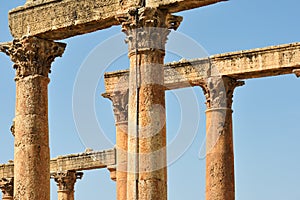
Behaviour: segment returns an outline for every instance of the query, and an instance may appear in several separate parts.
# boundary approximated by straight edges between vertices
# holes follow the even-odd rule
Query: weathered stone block
[[[183,61],[169,63],[164,65],[164,83],[167,90],[189,87],[196,85],[198,85],[206,78],[211,75],[217,75],[228,76],[237,79],[248,79],[296,73],[300,74],[294,69],[300,69],[300,43],[294,43],[288,44],[281,45],[242,51],[220,54],[211,56],[208,58],[204,58],[193,60],[181,60]],[[106,93],[110,93],[118,91],[123,91],[128,89],[129,77],[129,70],[122,70],[124,71],[111,72],[104,74]]]
[[[146,0],[146,6],[149,7],[156,7],[169,10],[171,12],[177,12],[205,6],[216,3],[224,1],[228,1],[226,0]]]
[[[58,40],[103,29],[108,28],[114,25],[120,25],[115,15],[126,14],[130,8],[140,7],[144,3],[140,0],[35,0],[29,0],[25,5],[14,9],[9,12],[9,23],[12,35],[16,38],[20,38],[24,36],[37,36],[45,39]],[[155,7],[170,10],[170,12],[176,12],[219,2],[224,0],[221,0],[151,0],[146,1],[146,6]]]
[[[35,36],[35,35],[43,38],[55,40],[67,38],[69,37],[107,28],[118,24],[118,22],[115,18],[116,13],[122,12],[129,6],[134,5],[136,1],[130,1],[130,4],[125,4],[121,6],[119,0],[53,0],[51,1],[39,1],[26,4],[24,6],[14,9],[9,12],[9,22],[12,35],[16,38],[20,38],[26,35]]]

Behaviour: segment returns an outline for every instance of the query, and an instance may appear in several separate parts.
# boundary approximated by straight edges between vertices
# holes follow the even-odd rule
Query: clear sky
[[[293,200],[300,200],[300,155],[300,133],[299,129],[300,117],[300,79],[296,79],[294,74],[284,76],[247,80],[245,86],[236,89],[233,104],[236,195],[236,200],[280,200],[284,199]],[[63,41],[67,43],[67,48],[62,58],[57,58],[52,67],[51,80],[49,87],[49,108],[51,157],[73,153],[82,152],[88,147],[97,150],[113,147],[115,142],[115,132],[111,104],[107,99],[103,99],[100,94],[104,92],[102,70],[109,71],[128,68],[128,61],[123,50],[126,46],[122,41],[125,36],[121,34],[121,27],[114,27],[109,29],[71,38]],[[299,24],[300,14],[299,10],[300,2],[296,0],[275,1],[267,0],[262,1],[258,0],[232,0],[227,2],[179,13],[184,19],[177,32],[189,40],[202,46],[209,55],[227,52],[295,42],[299,42],[300,28]],[[190,147],[181,152],[182,157],[169,166],[168,177],[169,200],[180,200],[185,199],[194,200],[205,199],[205,160],[199,158],[199,152],[205,136],[205,109],[203,93],[200,88],[172,91],[167,92],[167,132],[169,145],[176,140],[178,134],[183,133],[191,137],[189,141]],[[9,131],[14,115],[15,93],[14,72],[10,59],[1,53],[0,63],[0,164],[13,159],[13,137]],[[101,199],[110,200],[115,199],[115,183],[109,179],[109,172],[105,169],[85,172],[83,179],[76,183],[76,199]],[[12,40],[8,27],[7,13],[11,8],[25,4],[24,0],[16,1],[0,0],[0,42]],[[76,115],[90,106],[77,108],[76,99],[80,98],[85,99],[85,93],[77,88],[92,90],[93,94],[91,101],[93,110],[84,122],[79,120]],[[99,69],[95,74],[96,82],[91,82],[89,77],[82,77],[82,69]],[[51,200],[57,199],[55,182],[51,180]],[[174,56],[170,52],[167,56],[167,61],[190,57],[185,55]],[[119,52],[119,47],[115,45],[120,45],[122,53],[117,55],[111,61],[109,53]],[[96,140],[102,132],[110,143]],[[96,120],[102,131],[90,129]],[[187,93],[194,96],[192,100],[185,98]],[[82,96],[74,95],[79,91]],[[173,43],[180,45],[179,40]],[[177,49],[173,45],[171,50]],[[195,57],[202,57],[205,53],[200,55]],[[170,38],[169,42],[175,41]]]

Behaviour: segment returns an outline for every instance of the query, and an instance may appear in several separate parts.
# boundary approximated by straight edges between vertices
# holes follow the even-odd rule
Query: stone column
[[[234,200],[235,198],[234,162],[233,143],[232,126],[232,103],[233,93],[235,88],[244,84],[245,83],[228,77],[212,77],[207,79],[207,83],[202,86],[206,97],[207,110],[206,113],[206,186],[206,200]]]
[[[123,91],[117,91],[112,94],[104,94],[103,96],[112,100],[115,119],[116,129],[116,148],[117,156],[116,177],[116,192],[117,200],[127,200],[127,142],[128,136],[127,138],[128,124],[128,90]],[[113,168],[109,168],[111,175],[112,180],[113,178],[113,172],[114,174]]]
[[[2,200],[13,200],[13,178],[3,178],[1,179],[0,180],[0,188],[2,192]]]
[[[67,172],[61,172],[53,173],[51,174],[51,178],[53,178],[57,184],[58,188],[58,200],[74,200],[74,186],[76,182],[77,179],[81,179],[83,175],[83,173],[81,172],[69,171],[65,171]]]
[[[128,16],[124,16],[119,18],[122,23],[122,30],[127,36],[127,41],[129,48],[130,69],[129,82],[128,124],[128,151],[127,200],[167,200],[167,180],[166,157],[165,95],[164,78],[164,72],[163,68],[165,52],[165,45],[170,29],[176,29],[183,18],[171,15],[165,10],[161,10],[154,8],[145,7],[135,10],[131,10]]]
[[[33,37],[26,37],[19,40],[15,40],[11,43],[10,47],[5,49],[5,53],[9,55],[14,63],[14,68],[16,72],[15,80],[16,84],[16,106],[14,124],[14,132],[15,136],[14,145],[14,200],[26,199],[37,200],[50,200],[50,179],[49,181],[50,167],[49,140],[48,131],[48,91],[47,89],[49,81],[48,75],[50,71],[51,64],[55,58],[62,55],[66,45],[62,43],[58,43]]]

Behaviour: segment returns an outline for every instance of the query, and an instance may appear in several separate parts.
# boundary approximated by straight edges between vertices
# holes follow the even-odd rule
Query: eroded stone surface
[[[288,74],[292,74],[294,69],[300,69],[300,43],[295,43],[291,44],[288,44],[257,49],[227,53],[211,56],[205,59],[187,60],[165,64],[164,67],[164,81],[166,89],[175,89],[194,86],[204,82],[205,78],[213,75],[228,76],[237,79],[247,79]],[[107,93],[115,92],[119,90],[126,90],[128,87],[129,79],[129,74],[128,70],[122,70],[124,71],[110,72],[105,74],[105,87]]]
[[[177,16],[173,16],[165,10],[146,7],[135,11],[125,16],[120,16],[119,19],[122,24],[122,31],[126,34],[129,52],[128,54],[130,61],[129,89],[128,116],[128,149],[127,200],[144,199],[150,199],[163,200],[167,199],[167,180],[166,157],[165,101],[164,73],[163,66],[165,51],[165,45],[170,29],[176,29],[182,20],[182,18]]]
[[[14,200],[28,199],[37,200],[43,199],[46,200],[50,199],[50,183],[49,179],[50,167],[49,139],[48,132],[48,86],[49,80],[48,75],[52,63],[56,57],[61,56],[64,51],[66,45],[62,43],[58,43],[33,37],[26,37],[19,40],[17,39],[0,50],[9,55],[14,64],[16,71],[15,82],[16,80],[16,106],[13,132],[15,137],[14,144]]]
[[[115,93],[102,95],[106,98],[109,98],[112,102],[115,119],[116,129],[116,148],[117,158],[116,165],[109,168],[110,172],[111,178],[116,181],[116,200],[127,200],[127,150],[128,136],[127,138],[128,130],[128,110],[129,90],[119,91]]]
[[[116,163],[116,154],[115,149],[109,149],[107,150],[100,151],[84,152],[86,153],[73,154],[64,156],[60,156],[56,158],[51,159],[50,164],[50,173],[53,173],[61,171],[77,171],[97,169],[105,168],[108,166],[115,165]],[[14,164],[12,163],[7,163],[9,164],[4,164],[0,165],[0,179],[7,178],[13,178],[14,176]]]
[[[201,85],[206,97],[207,112],[206,110],[206,200],[235,200],[234,160],[232,126],[232,101],[234,89],[239,86],[241,86],[245,83],[228,77],[210,77],[206,79],[206,83]]]
[[[12,178],[1,178],[0,181],[0,188],[2,192],[2,200],[13,200],[13,185],[14,179]]]
[[[172,13],[179,12],[184,10],[188,10],[194,8],[201,7],[212,4],[224,1],[228,1],[226,0],[146,0],[146,6],[149,7],[153,7],[162,9],[166,9],[170,12]]]
[[[161,0],[149,0],[145,1],[141,0],[28,0],[24,6],[11,10],[9,14],[9,23],[13,37],[18,38],[25,36],[38,36],[42,38],[56,40],[63,39],[77,35],[83,34],[106,28],[120,24],[115,17],[118,14],[126,14],[130,9],[143,6],[152,7],[158,7],[162,9],[169,10],[169,12],[176,12],[216,3],[223,0]]]
[[[57,184],[58,188],[57,192],[58,194],[58,200],[74,200],[74,186],[76,182],[77,179],[82,179],[83,174],[82,172],[70,171],[66,171],[62,172],[56,172],[51,174],[51,178],[53,178]]]

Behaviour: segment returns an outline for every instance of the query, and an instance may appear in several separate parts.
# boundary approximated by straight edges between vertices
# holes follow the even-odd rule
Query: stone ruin
[[[235,88],[245,83],[241,80],[294,73],[300,77],[300,43],[296,43],[210,56],[209,59],[185,60],[164,65],[165,46],[170,29],[176,30],[182,21],[182,17],[173,15],[173,13],[221,2],[221,0],[56,0],[27,0],[25,5],[9,11],[9,22],[14,41],[0,44],[0,50],[14,62],[16,89],[16,111],[12,130],[14,137],[14,161],[0,165],[0,187],[3,193],[2,199],[13,199],[50,200],[50,177],[57,182],[59,200],[74,200],[74,185],[77,179],[81,179],[85,170],[107,168],[110,172],[112,180],[116,181],[117,200],[167,200],[166,142],[165,113],[154,109],[154,104],[165,108],[165,91],[179,88],[200,86],[205,94],[207,110],[206,115],[207,144],[206,161],[206,200],[235,200],[233,143],[232,136],[232,99]],[[48,92],[49,74],[52,62],[63,55],[66,44],[54,41],[107,28],[119,24],[127,37],[130,70],[106,73],[105,78],[106,91],[102,96],[111,100],[115,116],[116,134],[116,148],[100,151],[94,151],[62,156],[50,160],[48,128]]]

